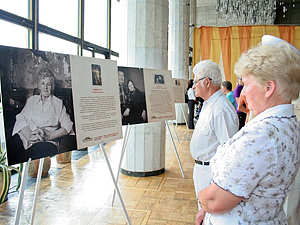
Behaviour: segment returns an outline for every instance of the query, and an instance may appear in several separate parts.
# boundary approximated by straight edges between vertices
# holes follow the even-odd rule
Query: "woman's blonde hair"
[[[284,99],[291,100],[297,99],[299,97],[300,83],[300,54],[296,51],[289,44],[282,41],[282,42],[270,45],[266,45],[260,44],[254,47],[246,52],[242,54],[239,60],[235,65],[234,71],[237,75],[241,77],[245,76],[252,75],[257,82],[262,85],[270,80],[274,80],[279,88],[280,93]]]

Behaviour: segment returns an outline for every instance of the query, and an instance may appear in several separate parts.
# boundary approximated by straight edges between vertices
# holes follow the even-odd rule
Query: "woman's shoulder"
[[[257,120],[252,120],[247,123],[243,129],[246,135],[248,134],[252,137],[256,136],[257,138],[260,137],[266,137],[266,141],[273,139],[277,140],[287,129],[288,131],[287,124],[285,128],[285,123],[284,123],[276,118],[268,117],[269,118],[264,118]]]
[[[40,99],[41,101],[41,99],[40,95],[32,95],[32,96],[28,98],[26,104],[35,103],[39,101]]]
[[[62,105],[63,103],[63,101],[59,98],[54,95],[53,94],[51,99],[54,104],[57,104]]]
[[[134,95],[141,95],[142,93],[139,89],[135,88]]]

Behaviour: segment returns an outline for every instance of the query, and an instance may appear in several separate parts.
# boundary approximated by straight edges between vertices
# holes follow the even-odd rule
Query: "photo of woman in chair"
[[[130,124],[135,124],[140,123],[147,122],[145,96],[142,94],[140,90],[136,88],[134,83],[132,80],[128,80],[127,84],[128,88],[127,101],[126,108],[122,116],[123,116],[123,120]]]
[[[50,70],[46,69],[41,69],[38,73],[38,77],[37,88],[40,94],[29,97],[23,109],[16,117],[16,121],[14,125],[11,138],[7,142],[8,163],[11,165],[22,162],[26,162],[30,157],[32,160],[57,154],[60,152],[77,149],[75,135],[73,129],[73,124],[68,113],[67,112],[62,100],[53,95],[55,86],[54,83],[54,76]]]

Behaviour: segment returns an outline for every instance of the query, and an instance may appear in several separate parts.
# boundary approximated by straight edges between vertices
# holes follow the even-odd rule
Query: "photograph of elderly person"
[[[99,85],[101,86],[102,84],[101,69],[100,65],[93,64],[91,65],[92,73],[92,81],[93,85]]]
[[[71,120],[61,99],[58,98],[53,95],[54,89],[54,77],[51,71],[47,69],[41,69],[38,73],[38,86],[39,94],[31,96],[27,101],[23,109],[16,117],[16,121],[13,128],[12,137],[8,139],[7,146],[8,161],[10,165],[27,161],[30,157],[32,160],[60,153],[58,148],[67,148],[64,150],[72,150],[76,149],[76,141],[73,129],[73,123]],[[66,136],[66,140],[62,138]]]
[[[156,74],[154,77],[154,83],[157,84],[164,84],[165,83],[164,80],[164,76],[162,75]]]
[[[237,224],[288,224],[283,208],[283,204],[294,180],[300,161],[300,126],[294,112],[294,106],[290,103],[299,97],[300,75],[300,52],[295,47],[280,39],[267,35],[262,38],[261,43],[241,55],[234,69],[235,73],[243,79],[244,85],[242,93],[247,99],[249,110],[253,111],[255,117],[250,121],[230,139],[218,147],[215,155],[210,161],[212,176],[212,181],[210,185],[199,193],[199,201],[202,208],[198,213],[196,224],[200,224],[204,218],[204,225],[216,224],[220,225]]]
[[[128,90],[126,108],[123,114],[123,118],[127,123],[131,124],[135,124],[145,122],[147,122],[146,107],[145,97],[144,94],[142,94],[140,90],[136,88],[134,83],[133,80],[128,80],[127,83]]]
[[[195,91],[195,96],[203,98],[204,102],[194,131],[190,143],[190,152],[195,161],[193,177],[196,196],[198,196],[199,191],[209,186],[211,179],[210,165],[211,159],[214,155],[218,146],[226,141],[238,131],[238,119],[236,111],[230,102],[222,92],[221,85],[222,76],[218,64],[210,60],[204,60],[197,63],[193,69],[193,72],[195,76],[193,88]]]

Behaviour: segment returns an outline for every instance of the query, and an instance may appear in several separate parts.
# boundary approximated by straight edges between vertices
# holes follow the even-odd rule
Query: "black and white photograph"
[[[144,78],[143,69],[138,68],[122,67],[118,67],[119,85],[120,103],[121,107],[122,125],[133,124],[146,123],[148,122],[146,104],[145,93]]]
[[[102,82],[101,69],[100,65],[93,64],[91,65],[92,73],[92,81],[93,85],[97,85],[102,86]]]
[[[30,158],[33,160],[77,149],[75,130],[70,69],[70,59],[68,55],[46,52],[41,51],[0,46],[0,62],[1,86],[6,144],[9,165],[25,162]]]
[[[161,74],[156,74],[154,77],[154,83],[157,84],[164,84],[165,83],[164,78],[165,77]]]

